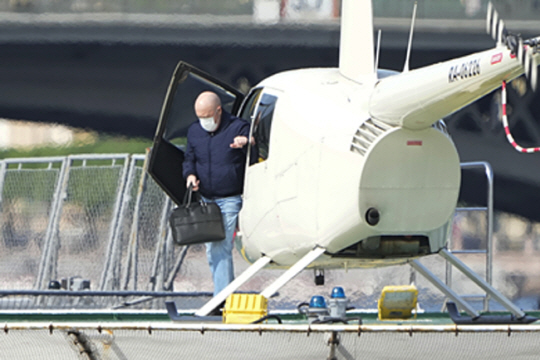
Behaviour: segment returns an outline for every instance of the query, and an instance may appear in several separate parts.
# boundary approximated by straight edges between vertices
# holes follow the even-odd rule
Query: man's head
[[[220,124],[222,111],[220,98],[213,92],[209,91],[205,91],[200,94],[196,99],[194,107],[196,115],[199,119],[201,125],[206,131],[211,132],[216,131]]]

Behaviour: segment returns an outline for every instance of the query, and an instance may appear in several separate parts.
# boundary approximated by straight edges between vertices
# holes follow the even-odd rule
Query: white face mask
[[[205,118],[199,118],[200,124],[203,129],[208,132],[213,132],[217,129],[218,125],[214,120],[214,117],[209,117]]]

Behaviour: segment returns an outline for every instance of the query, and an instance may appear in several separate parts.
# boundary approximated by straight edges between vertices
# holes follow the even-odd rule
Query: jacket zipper
[[[209,134],[208,149],[208,158],[209,162],[208,167],[208,178],[209,184],[208,188],[210,194],[214,194],[212,180],[212,155],[211,151],[212,147],[211,144],[213,137],[213,133]]]

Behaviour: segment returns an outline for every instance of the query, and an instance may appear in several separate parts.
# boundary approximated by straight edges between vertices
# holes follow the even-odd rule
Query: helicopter
[[[379,69],[374,48],[372,0],[343,0],[342,5],[339,66],[335,68],[310,68],[287,71],[270,76],[256,85],[244,96],[241,92],[187,63],[180,62],[174,72],[162,110],[151,154],[149,171],[156,181],[177,204],[181,204],[185,189],[182,174],[183,151],[175,144],[176,139],[185,136],[187,128],[196,118],[192,105],[200,92],[209,90],[218,94],[225,110],[251,122],[250,134],[258,151],[248,150],[242,207],[236,244],[243,257],[253,265],[195,314],[203,317],[263,267],[289,269],[260,294],[268,298],[293,277],[307,267],[318,269],[375,267],[408,263],[420,266],[416,259],[438,253],[459,263],[445,248],[449,237],[460,188],[460,160],[452,139],[440,125],[440,120],[524,74],[529,78],[532,87],[536,88],[537,68],[540,57],[540,37],[525,40],[509,33],[490,2],[488,9],[487,31],[496,41],[495,48],[415,69],[409,69],[410,39],[404,71]],[[487,284],[483,285],[520,319],[526,315]],[[443,290],[472,316],[478,314],[448,289]],[[471,277],[478,278],[472,271],[466,270]]]

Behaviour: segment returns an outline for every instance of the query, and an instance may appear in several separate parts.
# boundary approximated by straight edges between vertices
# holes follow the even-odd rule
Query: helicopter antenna
[[[375,71],[377,71],[379,66],[380,50],[381,46],[380,48],[382,32],[379,28],[378,32],[377,43],[377,47],[375,63]]]
[[[409,71],[409,62],[412,45],[413,34],[414,32],[414,27],[416,16],[417,6],[417,2],[415,1],[413,9],[413,14],[411,23],[411,27],[409,35],[409,39],[406,58],[404,67],[403,71],[404,73]]]

